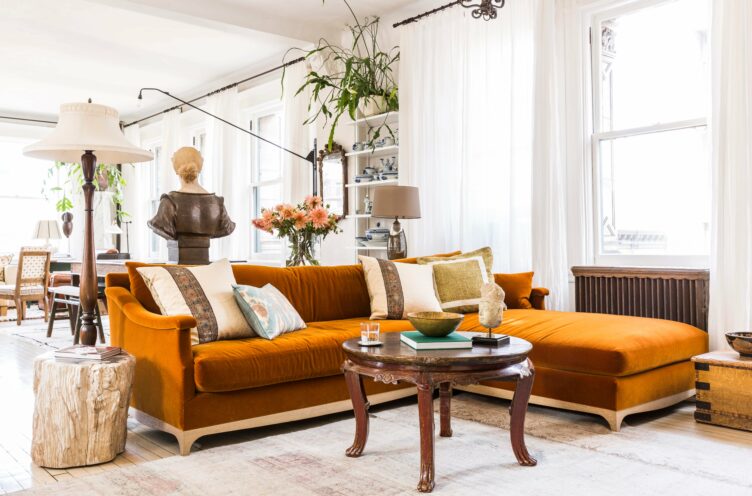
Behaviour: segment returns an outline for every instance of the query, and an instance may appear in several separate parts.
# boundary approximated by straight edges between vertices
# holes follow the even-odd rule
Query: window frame
[[[160,162],[163,149],[161,139],[152,139],[142,144],[142,147],[149,150],[153,153],[153,158],[149,167],[149,204],[150,210],[148,216],[150,218],[155,215],[158,208],[161,197],[160,186]],[[164,258],[165,250],[159,236],[149,228],[148,253],[149,260],[160,260]],[[156,241],[156,251],[154,248]],[[154,198],[155,192],[157,196]]]
[[[592,13],[589,28],[589,44],[586,48],[586,58],[589,62],[590,69],[586,83],[590,85],[589,92],[590,134],[585,138],[590,140],[591,216],[591,227],[593,235],[591,241],[592,257],[596,265],[631,266],[676,266],[698,268],[708,268],[710,261],[710,254],[704,255],[612,254],[602,253],[602,215],[600,150],[602,142],[648,134],[704,127],[708,129],[708,116],[677,121],[663,122],[650,125],[612,131],[602,131],[601,109],[602,67],[601,55],[602,35],[600,27],[603,21],[609,19],[666,3],[673,0],[644,0],[626,3],[621,1]]]
[[[250,180],[248,188],[249,208],[253,219],[259,214],[259,207],[258,188],[279,184],[281,192],[280,202],[285,202],[285,183],[286,179],[283,150],[278,150],[281,168],[279,177],[273,180],[259,181],[260,163],[261,140],[252,137],[247,150],[250,164]],[[281,102],[273,101],[254,106],[243,112],[243,121],[249,123],[249,129],[256,134],[259,127],[259,119],[274,114],[278,115],[280,122],[280,138],[284,137],[285,128],[284,113],[284,106]],[[259,230],[252,227],[249,239],[249,255],[251,260],[274,262],[278,262],[284,259],[286,247],[284,240],[279,240],[279,250],[272,252],[259,250]]]

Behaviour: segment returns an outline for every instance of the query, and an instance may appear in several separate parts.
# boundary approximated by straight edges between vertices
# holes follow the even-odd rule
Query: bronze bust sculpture
[[[209,263],[209,255],[210,239],[223,237],[233,233],[236,224],[230,220],[224,205],[224,199],[208,192],[198,184],[197,179],[203,167],[203,159],[198,151],[191,147],[182,147],[172,157],[173,167],[181,182],[181,189],[162,195],[157,213],[147,224],[158,235],[168,240],[168,260],[179,264],[198,265]]]

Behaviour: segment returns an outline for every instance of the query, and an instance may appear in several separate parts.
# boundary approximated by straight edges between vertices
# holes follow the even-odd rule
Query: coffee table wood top
[[[478,366],[489,365],[497,366],[502,363],[517,363],[525,360],[532,347],[530,343],[520,338],[510,337],[510,342],[497,348],[476,346],[466,349],[422,350],[417,350],[401,342],[399,332],[382,333],[382,345],[366,347],[359,344],[359,338],[351,339],[343,343],[343,348],[346,353],[361,360],[407,366],[434,367]],[[459,333],[466,336],[470,337],[479,333]]]

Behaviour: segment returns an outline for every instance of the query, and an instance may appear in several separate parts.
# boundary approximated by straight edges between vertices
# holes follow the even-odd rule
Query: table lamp
[[[387,256],[389,260],[404,258],[407,256],[407,247],[406,236],[398,219],[417,219],[421,217],[419,197],[419,191],[417,187],[407,186],[379,186],[374,189],[373,206],[371,216],[377,218],[395,218],[389,237],[387,248]]]
[[[145,162],[153,159],[152,153],[137,147],[127,141],[120,128],[118,112],[113,108],[102,105],[89,103],[71,103],[61,105],[58,123],[54,130],[45,138],[24,148],[24,154],[31,157],[68,163],[80,163],[84,181],[82,188],[84,197],[84,245],[80,284],[81,327],[80,338],[82,344],[92,346],[96,344],[97,329],[94,323],[94,309],[97,302],[98,287],[96,270],[93,225],[93,198],[95,187],[93,180],[97,163],[115,164]]]
[[[39,220],[36,224],[33,239],[44,239],[45,243],[44,248],[52,252],[53,248],[50,243],[50,239],[61,239],[62,237],[58,222],[55,220]]]

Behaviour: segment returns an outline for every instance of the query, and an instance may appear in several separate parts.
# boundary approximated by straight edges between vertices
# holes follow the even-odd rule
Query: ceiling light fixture
[[[478,0],[466,0],[460,0],[460,5],[466,8],[473,9],[471,13],[472,17],[476,19],[481,18],[486,21],[497,18],[497,11],[504,7],[505,3],[505,0]]]

